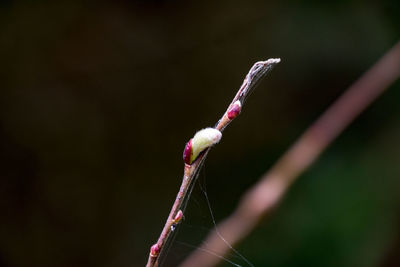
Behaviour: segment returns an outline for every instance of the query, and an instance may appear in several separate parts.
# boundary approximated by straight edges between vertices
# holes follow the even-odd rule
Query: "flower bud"
[[[180,221],[183,217],[183,213],[180,209],[175,216],[173,220],[174,225],[175,224],[180,222]]]
[[[158,243],[155,244],[151,247],[150,252],[151,257],[155,257],[158,256],[159,252],[160,254],[160,245],[159,247]]]
[[[189,165],[191,164],[192,148],[192,139],[190,139],[187,143],[184,149],[184,151],[183,155],[184,163]]]
[[[218,130],[214,128],[206,128],[197,132],[193,138],[189,140],[185,147],[183,155],[184,162],[189,165],[193,163],[201,152],[207,148],[219,142],[223,134]]]
[[[233,120],[235,118],[240,114],[241,110],[241,103],[238,99],[237,101],[235,101],[229,109],[227,113],[229,120]]]

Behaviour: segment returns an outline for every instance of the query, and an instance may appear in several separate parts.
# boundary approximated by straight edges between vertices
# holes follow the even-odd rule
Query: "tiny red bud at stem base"
[[[158,244],[159,243],[157,243],[153,245],[150,250],[150,255],[153,257],[159,256],[158,255],[160,251],[160,248]]]

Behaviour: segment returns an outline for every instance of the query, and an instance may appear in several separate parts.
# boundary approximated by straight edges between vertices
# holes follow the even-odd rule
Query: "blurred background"
[[[156,241],[178,190],[183,172],[182,151],[187,140],[199,129],[214,125],[225,110],[253,62],[279,56],[283,60],[268,76],[249,98],[240,117],[225,131],[223,140],[209,155],[201,181],[207,184],[207,191],[217,222],[229,215],[243,194],[332,102],[400,38],[400,2],[396,0],[372,1],[247,1],[243,0],[201,1],[158,0],[148,1],[88,1],[2,0],[0,8],[0,266],[145,266],[150,245]],[[397,82],[348,129],[293,186],[278,209],[238,246],[239,251],[256,266],[400,266],[400,83]],[[163,266],[176,266],[213,226],[203,197],[195,194],[187,209],[185,220]]]

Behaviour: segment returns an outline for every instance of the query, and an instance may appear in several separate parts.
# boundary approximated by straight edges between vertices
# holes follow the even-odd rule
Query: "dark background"
[[[0,266],[144,266],[150,245],[157,239],[179,186],[183,170],[181,155],[185,142],[199,129],[214,125],[230,102],[253,62],[279,56],[283,60],[268,76],[247,101],[242,114],[225,132],[222,142],[210,153],[206,166],[207,191],[217,220],[224,218],[234,209],[243,192],[260,177],[319,114],[398,40],[400,31],[400,2],[396,0],[375,1],[247,1],[243,0],[203,1],[2,1],[0,7]],[[400,104],[400,84],[398,81],[354,123],[293,186],[278,210],[258,227],[238,248],[255,266],[399,266],[400,258]],[[195,245],[210,226],[196,220],[195,208],[190,203],[185,221],[177,239]],[[166,266],[172,266],[191,250],[175,248],[167,257]],[[200,211],[207,215],[207,206],[199,202]]]

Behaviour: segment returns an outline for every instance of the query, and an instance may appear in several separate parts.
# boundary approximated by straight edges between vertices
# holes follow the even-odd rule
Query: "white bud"
[[[192,140],[192,147],[191,162],[193,162],[203,150],[219,142],[222,136],[222,133],[218,130],[214,128],[206,128],[201,130],[196,133]]]

